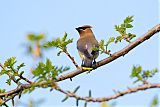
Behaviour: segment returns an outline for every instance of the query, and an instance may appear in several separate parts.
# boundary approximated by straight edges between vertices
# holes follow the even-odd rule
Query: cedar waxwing
[[[90,68],[94,67],[92,65],[96,64],[96,63],[95,59],[97,58],[99,54],[99,50],[98,49],[99,47],[98,42],[95,37],[91,29],[92,27],[88,25],[85,25],[77,28],[76,29],[78,32],[80,36],[80,37],[77,42],[77,47],[79,54],[82,59],[82,67],[88,67]]]

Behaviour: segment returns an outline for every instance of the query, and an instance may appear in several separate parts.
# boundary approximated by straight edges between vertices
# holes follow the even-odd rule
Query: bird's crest
[[[88,25],[84,25],[75,29],[83,29],[83,30],[87,28],[92,28],[92,26]]]

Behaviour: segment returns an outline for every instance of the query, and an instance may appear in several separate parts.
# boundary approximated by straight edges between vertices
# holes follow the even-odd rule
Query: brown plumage
[[[82,59],[82,66],[85,67],[92,67],[93,63],[96,63],[95,60],[98,56],[99,55],[99,51],[96,49],[95,51],[95,48],[99,48],[98,43],[98,42],[95,37],[91,29],[92,27],[88,25],[83,25],[85,26],[82,26],[75,29],[79,32],[80,37],[77,42],[77,48],[79,52],[80,56]]]

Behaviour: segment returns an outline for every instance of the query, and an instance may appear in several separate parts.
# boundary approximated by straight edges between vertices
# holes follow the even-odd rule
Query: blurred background
[[[43,32],[46,36],[46,41],[51,40],[58,37],[63,37],[65,31],[67,32],[69,38],[73,38],[74,40],[72,44],[68,45],[68,50],[73,57],[75,57],[76,62],[80,65],[81,61],[76,48],[76,42],[79,36],[75,28],[79,26],[88,24],[93,27],[93,31],[98,41],[102,39],[107,40],[112,36],[116,37],[119,33],[115,32],[114,26],[123,23],[123,20],[128,16],[134,15],[133,29],[128,31],[137,35],[137,37],[142,35],[155,25],[159,23],[159,10],[158,0],[135,0],[131,1],[127,0],[94,0],[83,0],[79,1],[71,0],[33,0],[1,0],[0,3],[0,62],[3,63],[9,57],[16,56],[19,64],[23,62],[26,64],[25,70],[24,68],[26,77],[31,77],[31,68],[36,65],[35,60],[31,57],[26,55],[26,51],[23,44],[27,43],[26,35],[30,33],[38,34]],[[102,97],[111,95],[115,94],[113,90],[117,90],[121,91],[129,87],[137,86],[139,84],[133,84],[134,80],[129,77],[130,76],[133,65],[141,65],[146,71],[147,69],[151,70],[159,67],[159,52],[158,34],[157,34],[148,40],[131,51],[126,55],[104,66],[103,66],[88,74],[84,73],[73,78],[73,81],[67,80],[58,83],[64,89],[69,90],[73,90],[76,86],[80,85],[81,87],[77,93],[82,96],[87,96],[90,89],[92,90],[92,96],[97,97]],[[42,107],[76,107],[76,100],[71,98],[62,104],[61,101],[65,96],[59,92],[53,91],[51,93],[49,89],[38,89],[30,94],[23,95],[21,99],[16,102],[17,106],[25,107],[26,105],[31,99],[36,102],[42,102],[37,106]],[[147,107],[150,103],[154,96],[159,94],[159,89],[151,89],[149,90],[132,94],[126,95],[115,100],[108,102],[111,103],[116,102],[118,107]],[[40,60],[44,61],[48,58],[51,59],[54,65],[62,66],[62,65],[71,67],[71,71],[75,70],[75,67],[69,59],[65,54],[61,54],[60,56],[56,56],[57,52],[57,49],[50,49],[44,52],[44,57]],[[125,41],[117,45],[115,44],[110,45],[109,48],[112,53],[117,51],[128,45]],[[0,77],[0,87],[9,90],[15,87],[14,85],[10,87],[4,84],[3,80],[7,77]],[[100,103],[89,103],[88,107],[100,107]],[[159,75],[156,75],[155,78],[151,79],[151,82],[155,83],[159,81]],[[98,57],[97,61],[101,60],[109,56],[103,54]],[[80,106],[83,106],[83,102],[80,100]]]

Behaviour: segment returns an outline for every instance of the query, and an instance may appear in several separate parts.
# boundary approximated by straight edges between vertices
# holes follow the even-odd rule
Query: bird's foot
[[[94,60],[92,66],[93,69],[97,68],[96,67],[97,62]]]

